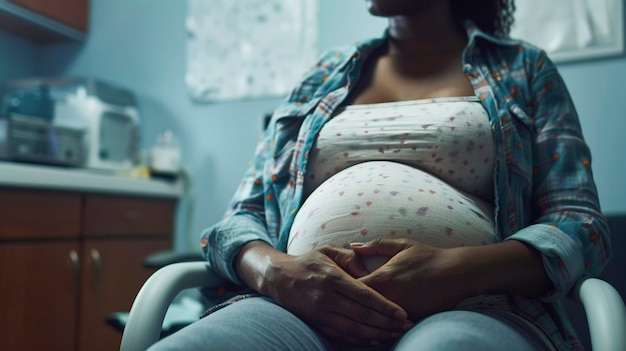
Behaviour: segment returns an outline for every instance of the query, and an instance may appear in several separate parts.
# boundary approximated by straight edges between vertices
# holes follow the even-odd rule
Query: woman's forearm
[[[526,244],[516,240],[510,240],[492,245],[458,248],[460,261],[464,270],[465,281],[476,290],[472,293],[476,295],[485,293],[494,294],[527,295],[547,293],[552,285],[545,271],[542,261],[541,255],[537,250]]]
[[[264,295],[268,295],[267,286],[264,279],[267,270],[272,261],[288,255],[282,252],[277,250],[268,244],[262,241],[253,241],[244,245],[235,259],[234,265],[240,279],[248,286],[254,290]]]

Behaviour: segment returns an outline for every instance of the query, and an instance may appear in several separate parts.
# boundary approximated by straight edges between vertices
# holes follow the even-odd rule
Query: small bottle
[[[153,175],[175,176],[179,173],[181,166],[181,160],[180,150],[175,141],[173,134],[171,130],[166,130],[158,137],[156,145],[152,148],[150,158],[150,167]]]

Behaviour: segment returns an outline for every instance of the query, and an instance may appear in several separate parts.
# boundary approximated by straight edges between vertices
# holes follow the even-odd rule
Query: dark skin
[[[359,345],[378,344],[396,340],[419,319],[434,313],[451,309],[464,299],[484,293],[523,295],[544,293],[552,286],[543,268],[541,256],[535,249],[521,242],[513,240],[486,246],[441,249],[406,239],[386,239],[363,243],[354,243],[351,250],[326,246],[299,256],[291,256],[259,241],[250,242],[243,247],[235,261],[235,268],[243,281],[261,294],[271,297],[329,339]],[[455,96],[474,96],[474,90],[462,71],[461,56],[468,38],[455,25],[450,14],[448,0],[367,0],[371,14],[388,17],[390,42],[387,49],[368,61],[361,79],[351,92],[348,103],[361,104]],[[360,256],[387,256],[391,260],[370,274],[361,264]]]

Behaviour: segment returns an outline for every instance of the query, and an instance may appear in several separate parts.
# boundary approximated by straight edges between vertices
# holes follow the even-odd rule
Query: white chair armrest
[[[575,297],[580,300],[584,308],[587,318],[591,342],[593,350],[612,351],[622,351],[626,350],[626,308],[621,297],[615,288],[608,283],[602,280],[594,278],[589,278],[582,281],[575,290]]]
[[[168,265],[157,271],[148,279],[139,292],[132,306],[127,323],[124,330],[120,351],[143,351],[159,340],[164,317],[173,299],[184,289],[203,287],[218,287],[223,283],[223,279],[215,275],[207,262],[187,262]],[[574,297],[582,303],[587,317],[592,346],[593,350],[614,351],[626,351],[626,308],[620,295],[609,283],[595,278],[589,278],[582,281],[574,291]]]
[[[165,315],[173,299],[184,289],[200,287],[219,287],[224,280],[215,275],[207,262],[188,262],[172,264],[164,267],[155,272],[145,283],[136,297],[131,309],[123,334],[120,351],[144,351],[159,339]]]

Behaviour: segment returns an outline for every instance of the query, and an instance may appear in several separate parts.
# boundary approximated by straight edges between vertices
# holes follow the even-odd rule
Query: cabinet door
[[[77,29],[83,32],[87,32],[88,21],[89,0],[8,0],[16,4],[38,13],[69,26]]]
[[[83,249],[84,265],[81,290],[81,300],[79,334],[79,350],[119,350],[122,334],[105,323],[107,318],[112,312],[129,311],[136,295],[145,281],[153,271],[144,268],[143,264],[145,257],[152,253],[169,249],[171,245],[171,240],[165,239],[127,240],[121,239],[112,241],[91,239],[86,241]]]
[[[49,243],[41,244],[14,243],[10,244],[0,244],[0,309],[3,319],[0,329],[0,350],[57,350],[61,351],[74,350],[76,345],[77,309],[78,288],[80,279],[78,245],[66,243]]]

